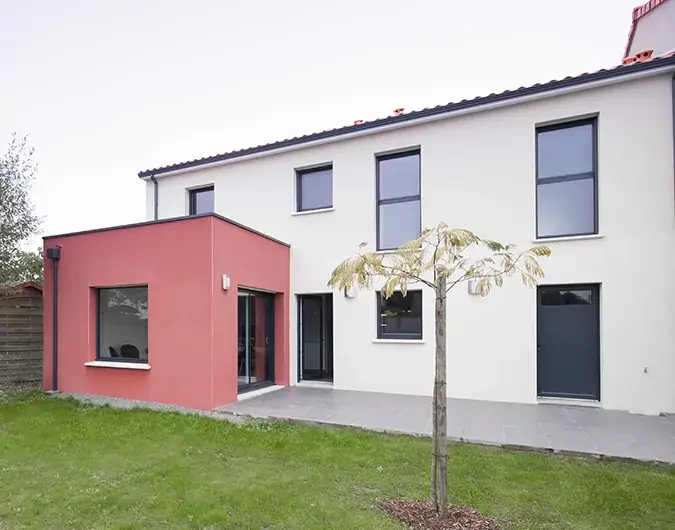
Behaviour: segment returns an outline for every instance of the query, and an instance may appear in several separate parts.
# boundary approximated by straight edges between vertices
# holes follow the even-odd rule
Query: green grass
[[[111,529],[188,528],[200,529],[301,528],[378,529],[401,527],[374,508],[376,498],[424,498],[428,495],[429,440],[400,436],[390,436],[345,429],[322,429],[283,423],[252,422],[241,426],[201,417],[141,410],[129,411],[84,406],[71,401],[44,397],[30,392],[0,401],[0,528]],[[675,470],[639,465],[578,460],[465,445],[450,446],[450,487],[455,503],[470,505],[500,520],[505,528],[598,529],[675,528]]]

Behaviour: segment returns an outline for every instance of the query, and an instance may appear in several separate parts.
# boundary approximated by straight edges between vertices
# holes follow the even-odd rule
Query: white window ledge
[[[537,238],[533,239],[533,243],[551,243],[563,241],[579,241],[588,240],[603,239],[605,236],[601,234],[593,234],[589,235],[574,236],[554,237],[549,237]]]
[[[334,207],[329,207],[331,208],[325,208],[310,210],[295,212],[290,215],[294,216],[301,216],[315,214],[325,213],[334,211]]]
[[[92,361],[88,362],[85,362],[84,365],[90,367],[112,368],[119,369],[144,370],[150,370],[150,365],[146,363],[123,362],[105,361]]]
[[[425,339],[373,339],[372,342],[378,344],[425,344]]]

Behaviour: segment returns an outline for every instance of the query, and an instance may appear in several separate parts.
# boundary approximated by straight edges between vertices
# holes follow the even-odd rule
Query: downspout
[[[61,253],[61,248],[59,244],[58,247],[46,249],[46,257],[52,261],[52,327],[52,388],[53,392],[58,390],[58,265]]]
[[[158,220],[158,183],[154,175],[154,174],[150,176],[150,179],[153,183],[154,187],[153,194],[154,192],[153,212],[154,220]]]

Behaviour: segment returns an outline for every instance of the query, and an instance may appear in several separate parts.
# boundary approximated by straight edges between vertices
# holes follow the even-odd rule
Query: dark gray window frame
[[[381,251],[393,250],[397,247],[391,248],[382,248],[380,242],[380,206],[384,205],[401,203],[419,201],[420,205],[420,227],[422,226],[421,187],[421,148],[417,148],[389,154],[376,155],[376,250]],[[403,158],[416,155],[419,157],[418,180],[419,193],[415,195],[384,199],[380,199],[380,162],[398,158]]]
[[[148,308],[149,306],[149,288],[147,284],[137,284],[133,285],[94,287],[96,299],[96,328],[95,332],[96,338],[96,361],[123,363],[149,364],[149,355],[147,359],[139,359],[105,356],[101,356],[100,345],[101,336],[100,335],[100,326],[101,308],[100,304],[101,300],[101,294],[103,291],[145,288],[148,294]]]
[[[295,169],[296,179],[296,211],[300,212],[319,211],[333,208],[333,167],[332,163],[305,169]],[[309,174],[325,171],[331,170],[331,195],[330,206],[324,206],[320,208],[302,208],[302,188],[301,181],[303,176]]]
[[[214,185],[209,185],[211,186],[207,186],[191,189],[189,191],[189,215],[198,215],[212,212],[196,212],[197,196],[201,193],[210,191],[214,193],[214,211],[215,209],[215,189]]]
[[[420,299],[420,329],[419,333],[382,333],[381,313],[383,297],[381,291],[376,291],[376,312],[377,334],[377,339],[386,340],[423,340],[423,290],[407,290],[407,296],[410,296],[415,293],[419,293]]]
[[[535,131],[535,239],[552,239],[568,237],[597,235],[599,231],[598,196],[598,115],[592,117],[580,119],[573,119],[558,122],[548,125],[536,126]],[[593,178],[594,206],[593,230],[589,232],[556,234],[557,235],[539,235],[539,186],[549,184],[589,179]],[[547,178],[540,183],[539,174],[539,134],[541,133],[577,127],[586,125],[592,125],[592,141],[593,171],[591,172]]]

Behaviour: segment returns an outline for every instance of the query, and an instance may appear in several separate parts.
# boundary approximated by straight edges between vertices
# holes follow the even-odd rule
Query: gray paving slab
[[[648,461],[656,461],[675,464],[675,418],[636,415],[625,412],[588,407],[546,404],[525,404],[458,399],[448,399],[448,435],[452,438],[478,443],[520,446],[540,450],[564,451]],[[431,399],[427,397],[339,390],[327,388],[289,387],[216,409],[221,412],[260,418],[288,419],[356,427],[379,431],[405,433],[427,436],[431,435]]]

